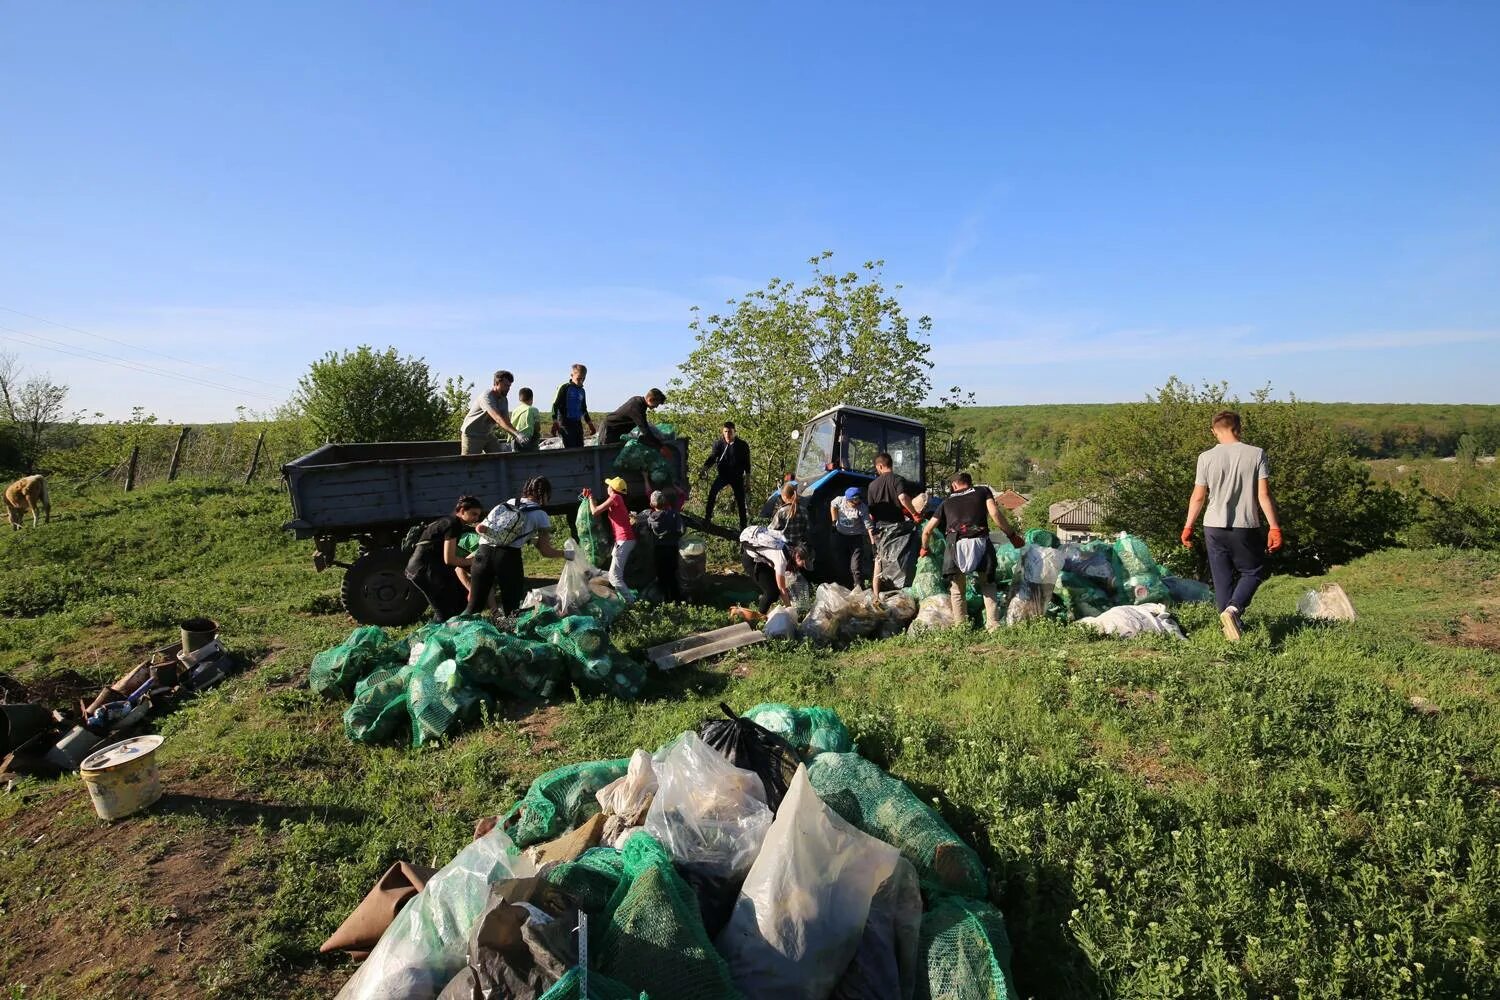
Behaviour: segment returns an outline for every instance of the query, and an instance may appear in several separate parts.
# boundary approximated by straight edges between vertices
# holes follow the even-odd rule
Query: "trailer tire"
[[[361,624],[398,627],[413,624],[421,618],[427,607],[426,599],[405,577],[406,554],[399,548],[383,548],[364,551],[346,571],[341,586],[341,600],[348,613]]]

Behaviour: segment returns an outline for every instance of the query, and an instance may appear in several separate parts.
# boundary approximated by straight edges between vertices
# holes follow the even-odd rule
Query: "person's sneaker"
[[[1242,636],[1242,630],[1238,610],[1232,606],[1220,613],[1221,624],[1225,638],[1231,642],[1238,642]]]

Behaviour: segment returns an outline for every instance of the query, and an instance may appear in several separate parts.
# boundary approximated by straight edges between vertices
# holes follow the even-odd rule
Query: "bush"
[[[1411,520],[1410,502],[1391,487],[1373,485],[1368,469],[1339,433],[1293,397],[1285,401],[1271,400],[1269,388],[1258,391],[1246,405],[1227,395],[1227,384],[1206,384],[1196,389],[1174,378],[1143,403],[1127,405],[1108,425],[1095,426],[1062,461],[1062,480],[1107,503],[1106,526],[1142,535],[1159,555],[1177,553],[1170,561],[1183,568],[1179,535],[1194,482],[1197,455],[1214,444],[1209,425],[1215,412],[1230,407],[1241,413],[1245,440],[1267,450],[1272,494],[1278,508],[1286,546],[1270,560],[1272,571],[1314,573],[1395,542],[1398,533]],[[1201,544],[1194,549],[1198,572],[1207,570]]]
[[[320,441],[361,442],[444,439],[453,435],[454,403],[422,358],[400,356],[393,346],[380,353],[363,344],[354,351],[330,352],[314,363],[300,382],[294,403],[311,424]]]

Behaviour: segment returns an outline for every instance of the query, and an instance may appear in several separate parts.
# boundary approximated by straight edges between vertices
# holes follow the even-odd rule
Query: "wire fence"
[[[124,490],[180,479],[249,483],[278,480],[282,466],[313,448],[302,425],[288,422],[249,422],[196,426],[113,426],[98,428],[68,448],[50,452],[47,463],[58,478],[72,480],[83,486],[100,486],[112,484]]]

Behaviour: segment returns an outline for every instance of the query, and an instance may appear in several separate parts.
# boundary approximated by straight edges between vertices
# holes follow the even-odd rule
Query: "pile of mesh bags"
[[[1002,915],[988,900],[988,875],[977,854],[914,791],[856,753],[844,723],[827,708],[761,705],[739,717],[727,709],[653,752],[638,748],[628,759],[572,764],[540,776],[494,829],[468,846],[406,907],[340,995],[340,1000],[451,1000],[489,995],[554,1000],[576,997],[669,1000],[784,998],[1007,998],[1015,995],[1009,972],[1011,949]]]
[[[397,640],[373,625],[356,628],[346,641],[317,655],[309,673],[309,685],[326,696],[353,699],[343,717],[345,732],[353,740],[370,744],[392,742],[408,736],[413,747],[450,736],[492,713],[497,699],[554,698],[576,687],[586,694],[607,694],[624,699],[637,698],[646,679],[646,666],[613,648],[606,625],[616,610],[614,603],[598,597],[580,614],[562,616],[550,606],[529,609],[516,619],[512,631],[504,631],[485,618],[459,618],[422,627]]]

